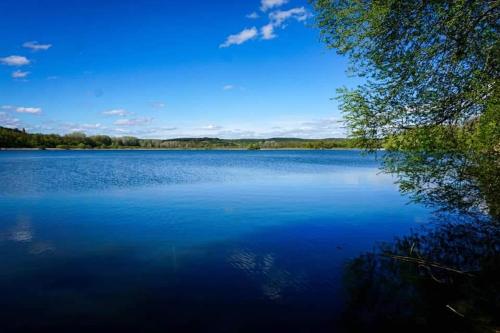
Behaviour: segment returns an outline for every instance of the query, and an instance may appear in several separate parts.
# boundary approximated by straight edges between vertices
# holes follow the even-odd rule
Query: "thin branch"
[[[383,256],[389,257],[396,260],[405,262],[414,263],[419,265],[423,265],[437,268],[460,274],[463,274],[469,276],[474,276],[473,274],[450,267],[444,266],[438,263],[429,261],[422,259],[415,258],[404,256],[395,255],[389,254],[383,254]]]

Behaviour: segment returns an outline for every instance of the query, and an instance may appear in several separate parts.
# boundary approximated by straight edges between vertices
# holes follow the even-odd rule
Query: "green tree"
[[[76,146],[80,143],[85,142],[87,138],[85,133],[83,132],[73,132],[63,136],[64,145],[65,144],[71,146]]]
[[[110,146],[112,143],[112,141],[110,137],[106,135],[96,135],[89,138],[90,139],[93,141],[93,146]]]
[[[457,0],[453,1],[431,0],[312,0],[318,14],[317,19],[326,44],[351,59],[351,72],[364,78],[363,83],[353,89],[341,88],[339,92],[340,104],[353,138],[366,149],[373,150],[382,142],[387,151],[384,155],[384,169],[396,175],[401,189],[415,200],[444,210],[466,214],[461,216],[444,214],[438,216],[450,216],[449,223],[439,219],[424,233],[411,235],[358,258],[348,265],[346,278],[350,299],[348,303],[354,314],[343,317],[350,319],[348,331],[424,331],[489,332],[498,327],[498,285],[500,214],[500,136],[499,77],[500,41],[499,36],[500,2],[487,0]]]
[[[339,89],[341,107],[352,136],[359,145],[370,150],[376,148],[384,141],[388,152],[385,156],[385,168],[398,176],[401,190],[412,195],[416,201],[435,204],[461,212],[489,212],[498,222],[500,214],[498,195],[500,187],[500,135],[499,78],[500,40],[499,36],[500,2],[483,0],[431,1],[410,1],[314,0],[314,5],[318,13],[317,18],[325,43],[350,58],[352,72],[364,78],[364,83],[353,89]]]
[[[260,150],[261,148],[259,144],[257,143],[253,143],[249,145],[247,149],[250,150]]]
[[[121,138],[123,146],[139,146],[139,139],[135,137],[129,136],[125,136]]]
[[[377,147],[378,141],[416,127],[431,129],[438,125],[461,126],[484,113],[489,101],[498,90],[500,46],[498,31],[500,19],[500,5],[499,1],[477,0],[435,1],[418,0],[414,1],[388,0],[381,1],[357,0],[312,0],[318,15],[317,20],[326,44],[351,59],[351,72],[365,78],[365,83],[351,90],[345,88],[339,89],[341,106],[353,136],[367,148]]]

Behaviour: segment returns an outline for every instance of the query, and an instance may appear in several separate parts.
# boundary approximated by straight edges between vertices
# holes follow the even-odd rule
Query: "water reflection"
[[[374,251],[363,255],[350,262],[346,271],[345,278],[350,297],[346,314],[346,324],[350,331],[364,331],[369,328],[373,331],[419,331],[428,330],[444,332],[481,332],[492,331],[499,325],[500,259],[500,229],[489,222],[477,220],[461,223],[445,221],[435,228],[429,228],[398,239],[394,243],[381,245]]]
[[[384,171],[395,175],[402,192],[409,195],[412,200],[434,207],[441,212],[453,212],[465,215],[471,215],[476,217],[487,215],[496,223],[500,223],[500,202],[499,198],[500,188],[500,151],[492,142],[490,151],[477,151],[473,149],[438,149],[434,151],[417,150],[390,152],[386,152],[383,157],[384,163],[383,167]]]
[[[498,190],[500,185],[498,159],[493,155],[484,156],[480,154],[455,150],[451,152],[432,151],[390,152],[385,155],[384,170],[397,175],[401,190],[414,200],[436,208],[436,217],[432,224],[423,227],[404,237],[397,238],[391,243],[380,244],[372,251],[359,256],[349,262],[345,270],[345,286],[348,293],[348,300],[344,315],[343,328],[350,332],[387,332],[391,331],[412,332],[430,331],[445,332],[496,332],[500,327],[500,235]]]
[[[269,253],[261,255],[256,254],[245,249],[235,251],[229,256],[228,261],[231,265],[243,271],[245,275],[259,284],[263,294],[268,299],[274,301],[279,301],[284,295],[287,289],[296,292],[306,289],[304,277],[295,276],[284,268],[277,267],[275,260],[275,255]]]
[[[54,251],[49,242],[41,242],[34,237],[32,242],[7,242],[1,248],[11,252],[12,262],[4,262],[0,282],[2,297],[0,301],[0,321],[5,332],[26,332],[42,330],[53,332],[85,332],[90,328],[98,332],[132,332],[137,331],[162,332],[166,330],[183,331],[200,331],[208,327],[216,331],[234,332],[277,331],[307,331],[313,328],[316,333],[330,331],[333,326],[330,322],[335,315],[330,312],[338,302],[338,275],[343,256],[337,242],[328,242],[333,238],[318,239],[317,235],[326,231],[306,225],[292,227],[283,226],[249,234],[242,238],[191,247],[182,247],[166,244],[153,256],[145,256],[143,247],[111,245],[69,253]],[[49,252],[52,256],[32,256]],[[319,251],[310,251],[311,246]]]
[[[31,218],[26,215],[19,215],[13,225],[9,226],[10,225],[3,226],[4,230],[0,231],[0,242],[3,241],[13,242],[28,253],[32,255],[43,255],[53,253],[55,250],[55,246],[49,241],[40,240],[36,239],[36,235]]]
[[[8,239],[13,241],[20,242],[28,242],[32,241],[33,237],[33,231],[30,219],[25,216],[18,217],[18,219],[14,227],[10,231],[8,235]]]

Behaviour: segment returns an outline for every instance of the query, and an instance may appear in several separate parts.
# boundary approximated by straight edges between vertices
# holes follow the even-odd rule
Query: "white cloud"
[[[226,85],[224,85],[222,89],[228,91],[226,90],[231,90],[235,88],[234,85],[228,84]]]
[[[15,55],[11,55],[3,58],[0,58],[0,62],[5,65],[12,66],[20,66],[27,65],[31,62],[26,57],[22,56]]]
[[[311,16],[308,11],[303,7],[297,7],[284,11],[280,10],[272,11],[269,15],[270,22],[262,27],[260,30],[262,39],[267,40],[273,39],[277,37],[275,33],[275,28],[283,28],[286,21],[290,19],[294,19],[300,22],[304,21]]]
[[[75,132],[84,132],[88,135],[104,134],[107,130],[109,133],[109,128],[108,128],[100,123],[84,123],[62,122],[51,120],[47,120],[39,124],[33,125],[32,127],[28,127],[27,130],[32,131],[43,133],[54,133],[63,134]]]
[[[91,124],[87,123],[81,124],[77,124],[67,123],[62,126],[64,132],[84,132],[88,134],[97,134],[98,130],[105,130],[106,128],[107,127],[103,127],[100,123]]]
[[[40,44],[36,41],[31,41],[23,43],[23,47],[32,49],[33,51],[46,50],[47,50],[53,45],[49,44]]]
[[[113,109],[111,110],[110,110],[102,112],[102,114],[109,116],[125,116],[130,114],[127,110],[123,109]]]
[[[202,127],[201,128],[201,129],[206,130],[212,131],[217,130],[223,129],[222,128],[222,126],[215,125],[213,124],[209,124],[209,125]]]
[[[281,6],[287,3],[289,1],[287,0],[261,0],[261,4],[260,9],[265,12],[266,11],[273,8]]]
[[[96,124],[82,124],[81,127],[85,129],[97,129],[102,127],[103,126],[99,123],[94,123]]]
[[[42,112],[42,109],[38,107],[18,107],[11,105],[2,105],[0,108],[4,110],[10,110],[14,111],[18,113],[39,114]]]
[[[265,12],[272,9],[268,16],[269,16],[269,22],[258,30],[256,27],[246,28],[239,33],[228,36],[224,43],[220,44],[219,47],[222,48],[230,47],[232,45],[239,45],[260,35],[261,39],[266,40],[270,40],[276,38],[275,29],[280,28],[284,28],[287,20],[293,19],[300,22],[304,21],[312,15],[303,7],[298,7],[287,10],[281,10],[273,9],[287,3],[289,0],[261,0],[261,10]],[[256,11],[245,16],[248,18],[255,19],[259,17]]]
[[[8,114],[4,112],[0,112],[0,126],[4,127],[11,128],[21,127],[21,122],[18,118],[14,118],[12,117]]]
[[[184,136],[203,135],[210,129],[210,136],[225,138],[259,138],[266,139],[278,137],[292,137],[299,138],[316,139],[340,137],[345,137],[347,133],[343,121],[339,118],[328,118],[306,121],[291,121],[284,122],[280,121],[271,123],[263,127],[259,124],[256,126],[230,126],[220,127],[222,126],[204,127],[190,131]]]
[[[280,26],[287,20],[293,18],[300,22],[305,20],[310,17],[309,12],[303,7],[294,8],[284,11],[279,10],[270,13],[269,16],[272,24],[276,27]]]
[[[42,109],[37,107],[17,107],[15,110],[16,112],[21,113],[36,114],[40,114],[42,111]]]
[[[343,121],[339,118],[331,117],[333,118],[327,118],[311,120],[281,120],[273,121],[267,120],[263,122],[239,124],[225,124],[221,125],[211,124],[205,126],[195,127],[181,128],[169,133],[164,133],[171,137],[205,137],[205,136],[231,139],[244,138],[252,138],[265,139],[283,137],[290,137],[312,139],[319,139],[339,137],[345,137],[347,133]],[[161,138],[161,136],[155,136]]]
[[[154,102],[152,105],[153,108],[158,109],[162,109],[166,107],[166,104],[162,102]]]
[[[246,18],[252,19],[256,19],[260,17],[258,13],[257,12],[253,12],[251,13],[247,15],[246,14]]]
[[[221,48],[226,48],[232,45],[239,45],[245,43],[245,42],[254,38],[258,35],[258,32],[256,27],[251,27],[253,28],[247,28],[236,34],[231,35],[227,37],[226,41],[218,46]]]
[[[327,118],[288,124],[278,124],[281,126],[275,126],[269,131],[260,132],[258,136],[267,138],[274,137],[291,137],[315,139],[324,138],[345,137],[347,133],[343,122],[340,118]]]
[[[123,126],[138,126],[145,125],[151,123],[152,119],[152,118],[143,117],[143,118],[124,119],[120,119],[114,122],[114,125]]]
[[[206,136],[232,139],[241,138],[252,138],[265,139],[283,137],[291,137],[317,139],[339,137],[344,137],[348,134],[341,118],[299,119],[292,119],[288,117],[281,119],[266,119],[253,123],[246,122],[242,123],[225,124],[212,123],[198,124],[198,126],[178,127],[173,124],[155,124],[156,119],[143,117],[132,118],[128,119],[120,118],[111,126],[99,123],[73,123],[53,121],[46,121],[40,124],[31,126],[16,118],[11,110],[16,110],[15,106],[4,105],[6,111],[2,112],[4,108],[0,106],[0,126],[15,128],[25,128],[30,131],[35,128],[37,132],[48,133],[68,133],[76,131],[81,131],[91,135],[97,134],[118,135],[130,135],[142,138],[152,138],[163,139],[179,137],[206,137]]]
[[[27,77],[30,72],[26,71],[17,70],[15,71],[11,74],[12,78],[23,78]]]
[[[135,137],[146,138],[163,139],[169,137],[176,136],[172,133],[178,129],[175,127],[169,127],[163,126],[161,127],[153,127],[133,128],[129,127],[127,128],[123,128],[117,127],[109,129],[111,133],[121,136],[126,135],[137,136]]]
[[[271,23],[269,23],[261,28],[261,31],[262,39],[267,40],[269,40],[275,38],[276,36],[274,33],[274,25]]]

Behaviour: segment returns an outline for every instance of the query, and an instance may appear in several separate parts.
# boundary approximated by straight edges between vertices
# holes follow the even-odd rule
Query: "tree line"
[[[0,148],[32,148],[45,149],[49,148],[68,149],[182,149],[247,149],[251,150],[266,149],[321,149],[352,148],[356,146],[353,140],[342,138],[318,139],[280,138],[262,139],[235,139],[201,138],[153,139],[142,139],[130,136],[114,137],[103,135],[88,136],[82,132],[75,132],[65,135],[51,134],[29,133],[22,129],[13,129],[0,127]]]

